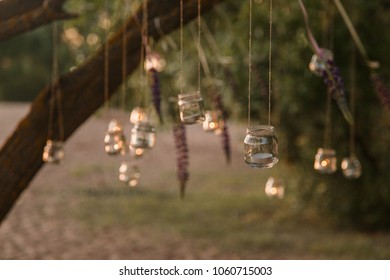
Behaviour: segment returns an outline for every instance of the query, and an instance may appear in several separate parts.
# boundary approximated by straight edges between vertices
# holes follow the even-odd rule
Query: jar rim
[[[194,91],[192,92],[182,93],[178,95],[179,100],[180,99],[192,97],[194,96],[199,97],[201,96],[201,92],[199,91]]]
[[[330,148],[318,148],[317,153],[325,154],[334,155],[336,154],[336,151],[334,149]]]
[[[251,126],[247,128],[247,133],[252,132],[268,132],[268,131],[273,133],[274,131],[274,126],[268,125],[254,125],[256,126]]]

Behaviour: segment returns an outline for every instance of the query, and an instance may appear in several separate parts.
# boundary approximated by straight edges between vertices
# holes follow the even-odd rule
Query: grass
[[[390,236],[383,234],[370,234],[332,229],[328,223],[308,210],[300,211],[292,195],[283,200],[268,199],[251,171],[240,171],[240,176],[231,172],[210,172],[193,172],[185,201],[178,199],[177,185],[172,174],[163,174],[162,178],[171,178],[163,181],[167,188],[155,190],[150,185],[132,189],[119,186],[99,188],[76,187],[72,190],[79,198],[78,206],[70,213],[88,229],[93,230],[108,228],[115,228],[125,231],[135,231],[150,232],[150,237],[158,242],[161,236],[170,236],[196,245],[194,250],[203,250],[211,246],[217,248],[219,258],[264,259],[390,259],[390,251],[386,249],[390,244]]]

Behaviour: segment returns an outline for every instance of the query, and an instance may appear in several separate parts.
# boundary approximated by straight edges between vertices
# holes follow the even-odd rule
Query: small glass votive
[[[284,197],[284,193],[285,189],[284,190],[284,185],[283,181],[279,179],[275,179],[274,177],[269,177],[266,183],[265,188],[265,193],[268,197],[273,198],[275,197],[281,199]]]
[[[220,115],[217,111],[205,111],[205,119],[203,122],[203,130],[206,132],[213,132],[217,134],[222,130],[223,126],[223,121]]]
[[[105,150],[108,155],[112,155],[125,154],[127,151],[126,144],[126,140],[123,132],[122,125],[115,119],[114,119],[110,121],[107,132],[104,139],[105,146]]]
[[[63,143],[62,141],[48,140],[47,141],[43,152],[42,159],[43,161],[48,163],[59,164],[64,158],[65,152],[64,154]]]
[[[204,109],[203,100],[201,96],[199,91],[194,92],[183,94],[178,95],[178,102],[180,113],[180,118],[183,124],[192,124],[196,123],[203,122],[205,118],[204,115]]]
[[[156,135],[155,128],[151,125],[148,123],[139,123],[133,127],[131,131],[130,142],[129,146],[131,147],[129,148],[135,150],[140,149],[149,149],[154,147],[156,139]]]
[[[333,60],[333,53],[331,50],[325,49],[321,49],[322,51],[322,58],[321,58],[316,54],[313,55],[311,60],[309,64],[309,68],[314,74],[318,76],[322,76],[323,75],[323,71],[326,70],[326,64],[328,60]]]
[[[162,72],[164,69],[166,65],[166,61],[157,53],[156,52],[152,52],[148,54],[145,56],[144,69],[148,72],[153,71]]]
[[[334,149],[324,148],[318,148],[317,154],[315,155],[314,168],[314,169],[323,174],[331,174],[337,171],[337,161],[336,152]]]
[[[255,126],[247,129],[247,134],[244,140],[245,156],[245,162],[250,166],[254,168],[270,168],[274,166],[278,161],[278,141],[274,133],[274,127],[267,125],[262,125],[258,126]]]
[[[129,118],[130,123],[134,124],[145,123],[149,121],[148,115],[144,108],[139,107],[135,107],[132,111],[130,115],[130,120]]]
[[[131,187],[135,187],[138,185],[141,175],[141,174],[137,166],[130,164],[132,163],[126,162],[122,162],[119,169],[119,180],[124,183]]]
[[[351,155],[351,156],[342,160],[341,166],[343,174],[347,179],[356,179],[360,177],[362,173],[362,167],[357,157],[353,155]]]

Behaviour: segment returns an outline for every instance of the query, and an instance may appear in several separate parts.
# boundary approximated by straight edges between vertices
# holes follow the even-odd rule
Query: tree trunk
[[[3,41],[12,37],[33,29],[56,20],[67,19],[74,17],[76,15],[65,12],[62,8],[63,4],[66,0],[31,0],[27,1],[16,0],[10,1],[0,2],[0,41]]]
[[[4,219],[18,198],[43,165],[42,152],[47,138],[50,97],[50,89],[48,85],[38,96],[32,105],[29,113],[19,124],[13,133],[8,139],[0,151],[0,222]],[[61,89],[64,120],[65,140],[104,103],[104,52],[102,48],[98,53],[77,69],[61,77],[57,84]],[[149,0],[148,6],[149,29],[148,34],[158,40],[160,35],[154,24],[154,19],[159,17],[161,26],[165,33],[169,33],[180,26],[180,0]],[[117,89],[122,82],[122,56],[122,30],[119,30],[109,41],[110,64],[109,73],[109,89],[110,95]],[[140,33],[138,24],[141,20],[142,11],[138,11],[136,17],[131,17],[127,23],[127,69],[129,74],[136,68],[140,60]],[[197,0],[184,0],[184,22],[188,22],[197,16]],[[202,12],[208,11],[215,5],[224,0],[202,0]],[[53,123],[59,123],[55,119]],[[55,126],[54,131],[59,130]]]

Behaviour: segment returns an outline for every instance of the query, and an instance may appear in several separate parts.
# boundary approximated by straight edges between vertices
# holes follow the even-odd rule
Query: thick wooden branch
[[[0,151],[0,222],[4,219],[20,195],[27,187],[36,174],[43,165],[42,159],[42,152],[47,138],[50,96],[50,89],[48,85],[39,95],[32,105],[30,111],[17,127],[13,133],[8,139]],[[104,103],[104,51],[103,49],[82,66],[60,78],[59,83],[62,93],[62,102],[64,117],[65,138],[67,138]],[[169,33],[180,26],[180,0],[149,0],[149,34],[158,40],[160,35],[154,24],[155,18],[159,18],[161,26],[165,33]],[[140,36],[139,27],[136,22],[141,22],[142,11],[138,11],[136,19],[130,18],[127,24],[127,68],[129,74],[137,68],[140,60]],[[122,40],[123,34],[121,29],[109,41],[110,54],[109,83],[110,95],[122,84],[121,66]],[[185,22],[189,21],[197,16],[197,0],[184,0]],[[224,0],[202,0],[202,12],[208,11],[215,5]]]
[[[28,4],[24,3],[17,7],[15,3],[20,2],[21,1],[9,1],[10,9],[8,13],[4,12],[1,14],[0,21],[0,41],[6,40],[12,37],[49,23],[56,20],[60,20],[69,19],[74,17],[77,15],[65,12],[62,7],[65,0],[35,0]],[[8,8],[2,6],[2,10]]]

